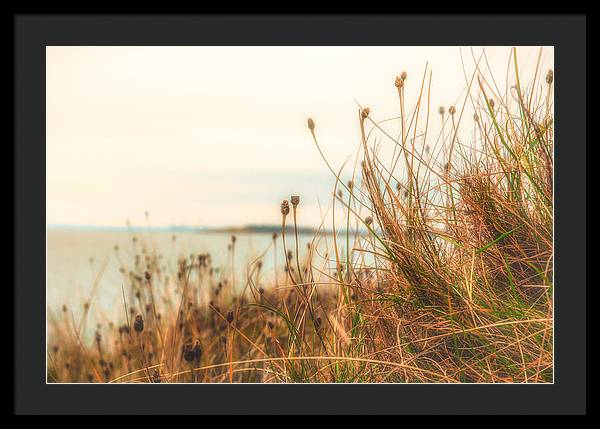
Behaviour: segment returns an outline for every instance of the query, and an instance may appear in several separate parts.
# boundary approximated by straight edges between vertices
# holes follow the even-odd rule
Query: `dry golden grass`
[[[477,70],[464,78],[469,90],[461,104],[435,110],[443,122],[442,138],[428,138],[430,72],[423,73],[418,102],[409,109],[405,104],[406,73],[395,78],[400,112],[400,136],[392,136],[368,108],[358,107],[362,162],[355,164],[350,183],[341,181],[342,169],[335,170],[323,156],[335,179],[331,209],[344,212],[345,225],[334,225],[329,264],[322,264],[314,245],[299,250],[297,208],[302,205],[297,195],[281,204],[282,232],[271,244],[287,258],[269,287],[264,287],[262,261],[249,263],[245,280],[234,277],[235,270],[217,272],[207,253],[180,260],[175,280],[162,273],[157,254],[145,253],[134,267],[124,268],[123,319],[99,328],[95,337],[89,341],[68,308],[49,321],[48,382],[402,382],[410,383],[431,382],[553,382],[553,158],[552,71],[543,80],[539,75],[526,87],[521,85],[515,52],[511,66],[516,85],[503,96]],[[475,129],[471,141],[462,141],[458,129],[467,122]],[[317,121],[308,119],[308,129],[321,155]],[[379,155],[382,144],[394,145],[392,158]],[[286,222],[293,222],[295,235],[286,234]],[[475,116],[465,119],[466,106],[474,109]],[[200,290],[210,290],[210,299],[203,299]],[[229,250],[235,253],[235,237]]]

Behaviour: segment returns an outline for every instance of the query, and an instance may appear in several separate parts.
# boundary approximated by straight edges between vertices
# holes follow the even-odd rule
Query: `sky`
[[[134,224],[146,223],[144,213],[149,212],[151,225],[231,226],[280,223],[279,203],[293,194],[301,195],[301,224],[317,226],[330,203],[334,179],[317,151],[306,125],[308,116],[315,119],[320,145],[335,169],[355,154],[360,137],[356,103],[370,107],[373,115],[380,119],[398,116],[398,96],[393,79],[403,71],[407,71],[406,100],[409,105],[417,99],[426,63],[432,72],[431,96],[432,118],[440,105],[448,106],[457,102],[466,87],[461,55],[469,72],[483,47],[46,47],[46,162],[47,224],[123,226],[128,219]],[[498,71],[500,86],[504,81],[511,47],[485,47],[491,70]],[[518,47],[519,66],[524,74],[534,72],[540,47]],[[542,48],[542,70],[553,68],[553,47]]]

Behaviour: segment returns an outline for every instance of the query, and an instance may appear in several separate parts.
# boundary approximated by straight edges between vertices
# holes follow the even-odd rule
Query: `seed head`
[[[237,239],[238,238],[234,235],[231,236],[231,241],[234,245],[235,243]]]
[[[149,271],[145,271],[145,279],[148,281],[152,280],[151,279],[151,275]]]
[[[401,88],[403,87],[404,83],[403,78],[402,80],[401,76],[397,76],[395,79],[395,86],[400,89]]]
[[[553,70],[549,69],[546,76],[546,81],[548,85],[551,85],[553,82]]]
[[[290,210],[288,200],[283,200],[280,207],[281,209],[281,213],[284,217],[288,215]]]
[[[189,363],[193,362],[194,358],[194,356],[192,351],[192,347],[191,343],[185,343],[183,346],[182,354],[185,360]]]
[[[275,231],[272,236],[272,238],[275,242],[276,239],[277,241],[278,235]]]
[[[308,118],[307,122],[309,130],[314,131],[315,127],[315,123],[313,119],[312,118]]]
[[[189,363],[193,363],[194,362],[198,363],[202,354],[202,349],[198,340],[195,343],[194,348],[190,342],[184,344],[183,349],[183,356],[185,360]]]
[[[438,110],[438,112],[440,115],[444,115],[445,114],[445,110],[444,106],[440,106]]]
[[[233,312],[231,311],[229,311],[226,316],[226,318],[227,322],[231,324],[233,322],[234,318]]]
[[[361,119],[364,120],[368,117],[370,113],[370,109],[367,107],[361,110]]]
[[[456,109],[454,105],[453,105],[449,107],[449,113],[450,115],[454,115],[456,113]]]
[[[406,71],[402,71],[401,75],[400,76],[403,81],[407,79],[407,73]]]
[[[194,356],[194,360],[198,363],[202,354],[202,349],[199,341],[197,340],[193,349],[192,349]]]
[[[371,216],[367,216],[365,219],[365,223],[367,226],[371,225],[371,224],[373,220]]]
[[[477,114],[475,113],[473,116],[473,118],[475,122],[479,122],[479,118]]]
[[[139,333],[143,332],[144,328],[144,320],[142,315],[140,314],[139,314],[135,316],[134,327],[135,331]]]
[[[492,109],[494,108],[495,104],[495,103],[493,99],[489,99],[489,104]]]
[[[291,202],[294,208],[296,208],[300,201],[300,197],[297,195],[292,195],[291,198]]]

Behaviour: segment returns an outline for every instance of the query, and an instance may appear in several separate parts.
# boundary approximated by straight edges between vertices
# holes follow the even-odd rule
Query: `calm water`
[[[146,246],[149,252],[162,253],[162,265],[175,269],[177,261],[180,257],[187,257],[191,254],[210,252],[214,267],[222,267],[230,262],[229,246],[231,233],[183,233],[157,232],[135,233],[136,243],[133,242],[134,233],[126,232],[86,231],[75,230],[49,229],[47,235],[47,303],[49,311],[58,311],[63,304],[68,305],[76,316],[81,313],[83,303],[89,299],[94,283],[98,282],[93,298],[93,312],[102,320],[114,317],[116,311],[123,311],[121,286],[123,282],[123,276],[120,272],[119,257],[128,271],[134,265],[135,255],[141,252],[142,246]],[[271,244],[272,234],[236,234],[235,256],[236,278],[245,279],[247,264],[257,258],[268,249],[267,253],[261,258],[265,274],[270,275],[275,262]],[[283,267],[284,260],[280,237],[277,243],[277,263],[279,268]],[[313,235],[301,235],[300,240],[300,253],[304,252],[307,243],[313,239]],[[317,248],[322,250],[327,246],[323,241]],[[294,243],[288,239],[288,249]],[[119,248],[118,253],[114,250],[115,244]]]

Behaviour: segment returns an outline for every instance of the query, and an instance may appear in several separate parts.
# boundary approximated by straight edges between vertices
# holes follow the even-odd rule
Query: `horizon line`
[[[74,230],[125,231],[146,230],[150,231],[179,232],[183,231],[190,232],[227,232],[231,231],[244,232],[278,231],[281,230],[281,224],[265,223],[254,223],[238,225],[210,225],[196,226],[188,224],[154,225],[112,225],[80,224],[46,223],[47,230],[60,230],[69,229]],[[320,227],[307,225],[298,227],[298,231],[318,231]],[[292,225],[286,225],[286,230],[294,227]],[[322,232],[326,232],[326,229],[321,229]]]

